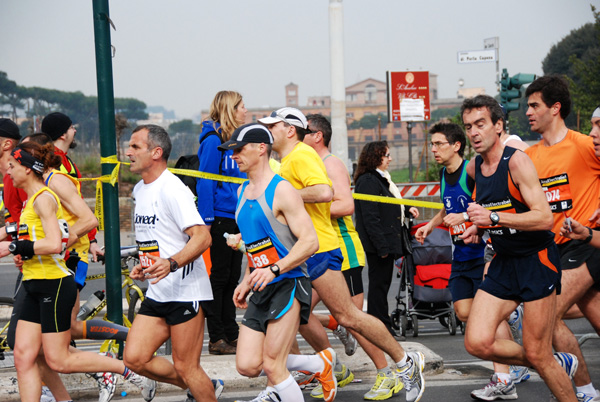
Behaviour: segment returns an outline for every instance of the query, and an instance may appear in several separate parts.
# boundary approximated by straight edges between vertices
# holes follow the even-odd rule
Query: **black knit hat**
[[[0,137],[9,138],[17,140],[21,139],[20,131],[16,123],[11,120],[7,118],[0,118]]]
[[[41,126],[42,132],[49,135],[53,141],[55,141],[64,134],[65,134],[72,125],[72,122],[70,118],[64,114],[59,112],[54,112],[47,115],[43,120]]]

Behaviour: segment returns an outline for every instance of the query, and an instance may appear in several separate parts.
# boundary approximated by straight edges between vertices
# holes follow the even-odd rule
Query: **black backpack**
[[[192,155],[185,155],[180,157],[177,161],[175,165],[175,169],[187,169],[197,171],[199,170],[199,159],[197,153]],[[195,197],[197,197],[197,193],[196,188],[197,178],[192,176],[182,175],[177,174],[176,176],[191,190]],[[218,135],[222,145],[223,141],[220,135],[216,131],[212,131],[203,136],[200,140],[200,144],[207,138],[212,135]],[[219,166],[219,174],[222,175],[222,168],[224,151],[221,151],[221,160]],[[222,183],[220,180],[217,185],[222,187]]]

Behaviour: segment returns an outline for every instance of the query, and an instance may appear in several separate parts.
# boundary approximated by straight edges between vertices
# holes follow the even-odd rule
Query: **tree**
[[[572,114],[567,118],[566,122],[569,127],[576,127],[578,123],[577,115],[581,116],[579,129],[584,132],[589,131],[590,126],[589,119],[593,111],[600,103],[600,14],[592,4],[591,9],[594,16],[595,22],[586,24],[579,28],[574,30],[557,44],[553,45],[542,63],[544,74],[560,74],[565,76],[570,84],[573,101]]]
[[[581,58],[574,55],[570,56],[569,60],[572,65],[573,72],[572,76],[567,77],[571,85],[571,90],[574,106],[573,111],[580,116],[581,130],[584,132],[589,132],[591,128],[590,117],[593,112],[600,104],[600,14],[592,4],[591,8],[595,19],[594,29],[595,43],[596,46],[592,47]]]
[[[0,105],[9,105],[12,111],[11,116],[12,120],[16,122],[17,113],[17,109],[20,109],[24,107],[24,101],[22,95],[23,89],[17,85],[14,81],[8,79],[7,73],[0,71]]]

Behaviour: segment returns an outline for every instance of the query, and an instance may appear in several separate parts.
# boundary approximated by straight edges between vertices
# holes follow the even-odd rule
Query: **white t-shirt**
[[[179,252],[185,246],[189,239],[184,230],[195,225],[205,225],[197,210],[193,195],[180,179],[166,169],[156,180],[149,184],[140,181],[134,188],[133,193],[135,208],[135,231],[137,243],[157,241],[160,258],[167,258]],[[202,257],[168,275],[156,284],[149,284],[146,296],[159,302],[212,300],[213,296],[209,279],[203,259]]]

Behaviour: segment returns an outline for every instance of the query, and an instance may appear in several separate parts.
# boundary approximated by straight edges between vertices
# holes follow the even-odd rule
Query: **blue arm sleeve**
[[[211,135],[201,143],[198,151],[199,165],[199,171],[204,172],[218,174],[221,161],[221,152],[217,148],[221,143],[217,135]],[[206,224],[210,225],[214,220],[214,195],[216,190],[217,182],[212,180],[204,179],[197,179],[197,183],[196,188],[198,196],[198,210]]]

